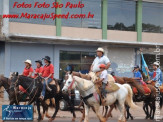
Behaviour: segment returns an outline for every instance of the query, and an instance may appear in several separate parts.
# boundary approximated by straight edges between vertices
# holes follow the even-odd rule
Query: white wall
[[[111,62],[111,66],[109,70],[109,72],[110,72],[114,71],[117,76],[119,76],[132,77],[133,75],[132,71],[135,64],[135,50],[134,48],[122,47],[109,47],[108,50],[108,56]]]

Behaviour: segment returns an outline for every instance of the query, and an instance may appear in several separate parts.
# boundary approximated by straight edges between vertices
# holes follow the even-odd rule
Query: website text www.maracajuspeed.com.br
[[[55,20],[56,18],[69,19],[73,19],[82,18],[80,19],[89,18],[94,18],[94,14],[91,14],[91,12],[88,12],[88,14],[71,14],[68,12],[65,14],[57,14],[53,13],[47,14],[49,13],[39,14],[32,14],[28,13],[14,14],[5,14],[4,13],[3,18],[16,19],[26,18],[27,19],[40,19],[44,20],[47,19],[51,19]]]

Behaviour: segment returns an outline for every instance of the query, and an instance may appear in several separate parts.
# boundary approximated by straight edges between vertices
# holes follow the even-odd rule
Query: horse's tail
[[[133,101],[133,93],[131,88],[130,85],[126,84],[124,84],[124,87],[127,89],[128,93],[126,100],[126,103],[130,106],[128,107],[134,108],[138,108],[138,107]]]

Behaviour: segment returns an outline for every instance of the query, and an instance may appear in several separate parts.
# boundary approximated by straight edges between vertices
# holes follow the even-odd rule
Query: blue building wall
[[[0,15],[2,15],[3,11],[3,0],[0,0]]]
[[[60,50],[71,51],[86,51],[91,52],[96,50],[97,48],[98,47],[82,46],[69,46],[63,45],[45,44],[38,44],[20,43],[8,43],[8,41],[5,45],[5,76],[8,77],[11,71],[12,72],[19,72],[20,75],[22,73],[25,66],[24,67],[24,62],[27,58],[28,59],[32,60],[32,66],[35,70],[36,67],[35,62],[35,60],[41,59],[45,56],[47,55],[51,57],[51,60],[54,65],[55,75],[54,73],[55,78],[59,78],[59,62],[60,56],[59,58],[60,52]]]
[[[4,42],[0,42],[0,74],[4,74],[4,67],[5,69],[4,64],[5,50],[5,43]]]

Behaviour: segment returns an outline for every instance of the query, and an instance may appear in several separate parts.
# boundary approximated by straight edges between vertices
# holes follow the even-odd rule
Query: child
[[[106,97],[107,91],[105,90],[108,80],[108,75],[105,64],[100,64],[100,66],[99,66],[101,74],[100,75],[100,80],[99,80],[95,83],[97,83],[100,82],[98,83],[102,82],[102,86],[101,93],[104,98]]]

